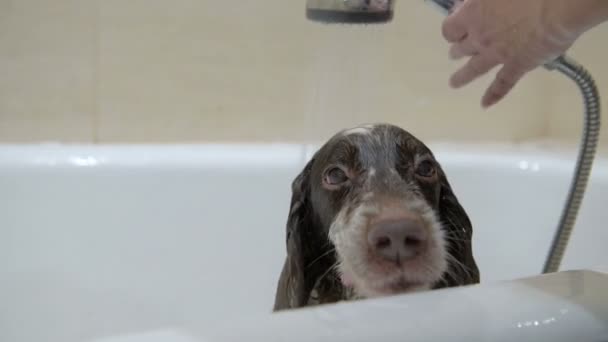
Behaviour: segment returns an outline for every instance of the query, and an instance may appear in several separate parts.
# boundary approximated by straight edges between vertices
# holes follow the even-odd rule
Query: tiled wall
[[[571,81],[554,72],[550,73],[547,85],[550,96],[547,102],[549,115],[548,119],[547,132],[550,136],[558,137],[578,141],[582,133],[582,113],[583,105],[579,90]],[[602,116],[601,146],[603,150],[608,150],[608,128],[606,124],[608,116],[608,21],[602,25],[582,36],[568,53],[589,70],[594,78],[600,91]]]
[[[0,142],[58,141],[74,142],[171,142],[255,140],[260,141],[309,140],[323,139],[336,130],[363,122],[388,121],[401,125],[425,139],[514,140],[543,137],[579,139],[581,111],[580,95],[568,80],[540,69],[527,76],[506,100],[494,108],[484,111],[478,104],[491,75],[462,90],[449,89],[447,79],[459,64],[447,60],[447,47],[440,34],[442,15],[422,1],[399,2],[394,22],[387,25],[366,27],[321,25],[308,22],[304,16],[304,0],[226,1],[196,0],[54,0],[0,0]],[[592,70],[604,93],[604,108],[608,107],[608,45],[606,24],[584,37],[571,52]]]

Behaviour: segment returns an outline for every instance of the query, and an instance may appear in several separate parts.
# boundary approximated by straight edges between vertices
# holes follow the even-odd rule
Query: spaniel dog
[[[313,305],[479,283],[479,271],[472,253],[472,228],[470,220],[452,190],[445,173],[429,148],[414,136],[399,127],[385,124],[358,127],[340,132],[327,141],[315,154],[292,183],[292,196],[286,231],[287,256],[277,285],[274,311],[298,308]]]

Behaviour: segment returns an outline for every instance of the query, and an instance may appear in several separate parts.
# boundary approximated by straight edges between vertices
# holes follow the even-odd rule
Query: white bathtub
[[[272,306],[276,282],[284,257],[284,229],[290,196],[290,183],[314,150],[311,146],[283,145],[106,146],[0,146],[0,342],[72,342],[148,331],[181,324],[208,326],[242,315],[268,314]],[[458,196],[474,224],[474,250],[484,284],[539,274],[541,270],[569,186],[575,155],[574,150],[564,153],[531,145],[522,146],[431,144]],[[598,159],[562,269],[608,270],[608,212],[603,204],[608,201],[608,160]]]

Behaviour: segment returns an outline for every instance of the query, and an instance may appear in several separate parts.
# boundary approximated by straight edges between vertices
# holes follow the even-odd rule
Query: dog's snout
[[[380,221],[373,225],[368,234],[368,242],[373,252],[386,260],[398,263],[412,258],[421,253],[426,246],[427,236],[427,232],[420,220],[407,219]]]

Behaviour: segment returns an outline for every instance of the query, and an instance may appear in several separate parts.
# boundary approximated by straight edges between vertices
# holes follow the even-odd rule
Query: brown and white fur
[[[394,125],[381,124],[358,127],[340,132],[327,141],[316,153],[293,182],[291,204],[287,224],[287,255],[276,290],[275,311],[332,302],[373,297],[479,283],[479,272],[471,249],[472,228],[470,220],[454,194],[445,174],[429,148],[408,132]]]

